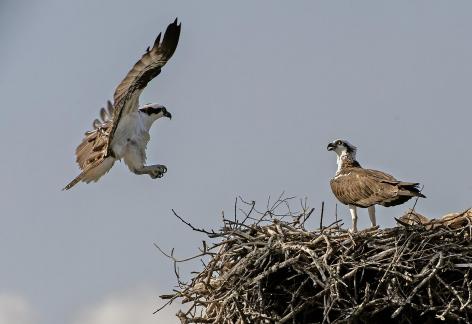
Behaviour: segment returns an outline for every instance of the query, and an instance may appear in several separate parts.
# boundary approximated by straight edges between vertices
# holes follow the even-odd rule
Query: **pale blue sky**
[[[1,100],[0,136],[4,140],[0,165],[1,224],[0,229],[0,324],[10,303],[22,304],[33,318],[18,320],[19,324],[73,324],[81,322],[104,324],[91,319],[108,305],[149,316],[135,323],[169,323],[167,315],[152,316],[153,304],[160,305],[157,294],[170,291],[175,283],[171,264],[154,249],[153,241],[184,256],[194,252],[202,237],[182,226],[171,212],[171,207],[196,225],[219,228],[222,209],[230,213],[236,195],[265,203],[267,196],[282,193],[306,197],[316,209],[325,200],[327,217],[333,217],[335,202],[328,184],[336,169],[334,153],[325,151],[327,143],[336,138],[345,138],[358,147],[358,160],[363,166],[383,170],[405,181],[420,181],[428,198],[418,202],[417,211],[433,217],[472,206],[470,131],[472,115],[472,45],[470,41],[472,3],[468,1],[295,1],[240,1],[226,4],[220,1],[26,1],[2,0],[0,7],[0,88]],[[96,184],[80,184],[68,193],[59,190],[78,173],[74,155],[75,147],[119,82],[144,51],[177,15],[182,23],[181,39],[174,57],[143,93],[141,102],[160,102],[172,112],[174,119],[160,121],[152,128],[148,154],[149,162],[166,164],[170,171],[159,181],[131,174],[121,162]],[[394,225],[393,217],[401,215],[413,202],[401,206],[378,209],[378,220],[382,227]],[[360,210],[360,227],[368,226],[366,210]],[[348,209],[339,205],[339,214],[350,224]]]

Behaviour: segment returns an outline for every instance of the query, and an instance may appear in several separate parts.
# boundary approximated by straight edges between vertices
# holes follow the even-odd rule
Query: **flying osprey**
[[[356,147],[344,140],[337,140],[327,145],[327,151],[334,151],[337,155],[337,163],[338,167],[335,177],[330,181],[331,189],[338,200],[342,203],[349,206],[353,224],[353,232],[357,231],[357,207],[368,208],[368,211],[372,226],[376,226],[375,207],[376,204],[387,207],[401,204],[407,201],[413,197],[425,197],[418,189],[419,183],[404,182],[396,180],[393,176],[380,171],[366,169],[362,168],[356,160]]]
[[[139,96],[148,83],[160,73],[162,68],[172,56],[177,46],[181,29],[176,20],[168,26],[161,43],[161,33],[156,39],[152,48],[147,48],[146,52],[128,73],[117,87],[114,94],[114,104],[108,103],[108,109],[102,108],[100,112],[102,121],[95,119],[93,126],[94,130],[85,133],[85,137],[76,150],[76,160],[82,172],[63,189],[68,190],[81,181],[88,183],[97,180],[111,169],[115,161],[123,159],[130,170],[136,174],[147,174],[153,178],[160,178],[168,169],[163,165],[144,165],[146,158],[146,147],[150,138],[149,131],[153,122],[162,117],[171,118],[171,114],[161,104],[149,104],[139,107]]]

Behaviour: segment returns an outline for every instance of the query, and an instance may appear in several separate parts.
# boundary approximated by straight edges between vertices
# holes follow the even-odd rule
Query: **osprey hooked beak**
[[[330,142],[327,146],[327,150],[330,151],[331,151],[335,150],[336,146],[335,144],[331,143]]]
[[[163,116],[168,118],[171,119],[172,119],[172,114],[165,109],[167,108],[163,108]]]

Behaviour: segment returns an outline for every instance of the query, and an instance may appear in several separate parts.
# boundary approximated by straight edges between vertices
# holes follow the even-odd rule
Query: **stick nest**
[[[223,217],[224,227],[216,232],[196,228],[176,214],[180,219],[194,230],[205,233],[213,242],[210,246],[204,241],[197,258],[204,260],[202,269],[186,282],[181,281],[177,265],[185,260],[176,259],[173,253],[167,254],[174,262],[178,283],[174,293],[160,297],[168,300],[165,306],[176,299],[189,306],[176,314],[182,323],[423,323],[468,323],[472,321],[472,283],[471,279],[472,259],[472,213],[466,211],[444,221],[412,221],[413,211],[400,218],[398,227],[387,229],[372,228],[355,234],[341,228],[338,220],[328,226],[322,226],[323,211],[319,229],[307,230],[304,225],[313,212],[304,202],[300,212],[291,212],[287,199],[280,198],[264,212],[257,211],[254,202],[239,201],[246,207],[235,211],[234,220]],[[243,220],[237,220],[236,212],[243,214]],[[276,214],[282,206],[286,213]]]

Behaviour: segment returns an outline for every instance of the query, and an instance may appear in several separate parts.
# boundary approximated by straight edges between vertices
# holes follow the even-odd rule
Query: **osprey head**
[[[355,156],[355,155],[357,148],[345,140],[344,140],[339,139],[332,142],[327,145],[327,150],[330,151],[335,151],[338,156],[340,156],[347,153],[348,154]]]
[[[170,119],[172,118],[172,117],[171,113],[167,111],[167,110],[163,105],[157,104],[147,104],[138,109],[142,112],[146,114],[154,119],[157,119],[162,117],[166,117]]]

